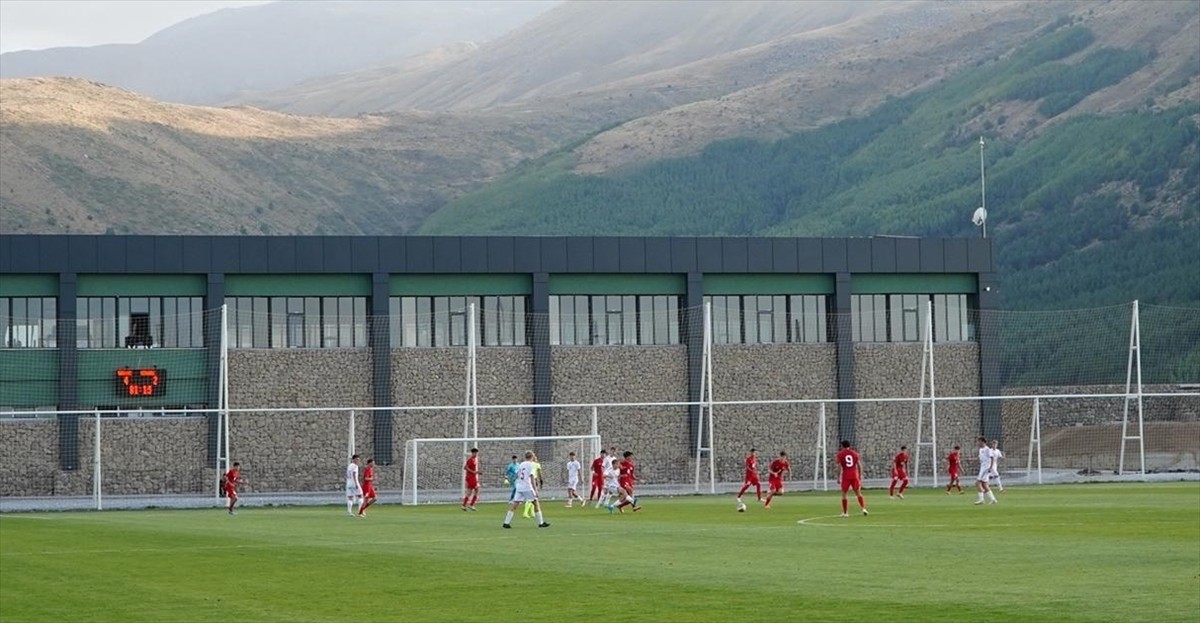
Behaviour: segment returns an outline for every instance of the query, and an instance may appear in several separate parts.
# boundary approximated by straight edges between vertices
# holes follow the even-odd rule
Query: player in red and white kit
[[[755,448],[751,448],[749,454],[745,460],[745,467],[744,484],[737,496],[737,508],[740,512],[745,510],[745,506],[742,500],[743,494],[752,486],[756,489],[756,499],[761,502],[762,498],[761,484],[757,470],[757,457]]]
[[[769,509],[774,496],[784,494],[784,487],[785,473],[790,478],[790,464],[785,451],[781,451],[778,458],[774,460],[769,464],[768,495],[764,503],[764,508]]]
[[[961,462],[960,445],[955,445],[951,453],[947,455],[949,482],[946,488],[946,494],[949,495],[952,487],[957,487],[958,492],[961,496],[964,493],[959,480],[960,476]]]
[[[240,475],[240,462],[234,462],[231,467],[224,476],[224,491],[228,501],[227,511],[229,515],[236,515],[234,508],[239,498],[237,491],[237,486],[245,482]]]
[[[851,448],[849,440],[842,440],[841,445],[842,449],[836,454],[836,459],[842,470],[840,483],[842,495],[841,504],[842,510],[841,517],[848,517],[848,509],[847,492],[853,488],[863,515],[869,515],[861,491],[862,482],[861,467],[861,460],[859,454]]]
[[[466,494],[464,496],[462,502],[462,509],[465,511],[475,511],[480,488],[480,472],[478,458],[479,451],[478,448],[470,448],[470,455],[466,460],[464,464]]]
[[[908,486],[909,482],[907,475],[907,468],[909,461],[909,456],[906,450],[906,446],[901,446],[900,451],[893,458],[893,466],[891,474],[891,482],[889,486],[889,497],[895,497],[899,499],[903,499],[903,494]],[[898,493],[896,491],[896,484],[900,485]]]
[[[642,508],[637,504],[637,500],[634,489],[634,484],[637,480],[636,473],[636,465],[631,451],[625,451],[623,454],[623,460],[618,464],[619,474],[618,481],[621,500],[615,507],[618,511],[627,506],[632,506],[632,510],[637,511]]]
[[[376,469],[374,459],[371,458],[367,460],[362,476],[363,502],[360,506],[358,513],[358,517],[365,517],[365,510],[377,500],[377,494],[375,484],[376,475],[375,474]]]
[[[597,508],[604,489],[605,461],[607,457],[607,452],[602,449],[598,457],[591,462],[591,486],[588,501],[597,501]]]

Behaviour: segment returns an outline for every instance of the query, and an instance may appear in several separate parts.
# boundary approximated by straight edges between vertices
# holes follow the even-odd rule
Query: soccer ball
[[[741,513],[746,512],[746,508],[748,508],[743,504],[739,504],[737,507],[737,512]]]

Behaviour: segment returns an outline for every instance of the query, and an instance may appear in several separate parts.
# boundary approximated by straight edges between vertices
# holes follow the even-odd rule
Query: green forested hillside
[[[1010,56],[963,71],[926,90],[890,100],[866,116],[837,122],[772,143],[740,139],[712,144],[700,154],[598,176],[574,174],[575,152],[570,148],[524,165],[504,178],[439,210],[423,225],[423,233],[777,235],[823,236],[890,234],[933,236],[977,235],[968,218],[980,202],[979,137],[984,135],[990,234],[995,240],[1005,308],[1047,309],[1124,303],[1136,298],[1153,303],[1200,303],[1200,103],[1184,97],[1185,104],[1163,109],[1152,96],[1139,110],[1111,116],[1063,115],[1090,94],[1118,82],[1144,66],[1156,51],[1091,47],[1094,37],[1087,28],[1059,23]],[[1155,97],[1188,86],[1185,79]]]

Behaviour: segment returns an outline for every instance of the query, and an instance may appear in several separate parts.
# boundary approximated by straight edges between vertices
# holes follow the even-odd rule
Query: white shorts
[[[579,482],[578,476],[574,478],[569,478],[567,485],[568,489],[577,489]]]
[[[615,483],[606,483],[605,490],[607,493],[615,495],[619,492],[619,486]]]
[[[517,489],[513,491],[512,502],[528,502],[537,501],[537,495],[535,491]]]
[[[989,467],[985,467],[981,469],[977,478],[977,481],[987,482],[990,480],[991,472]]]
[[[361,486],[348,484],[346,486],[346,497],[360,497],[363,495],[362,491]]]

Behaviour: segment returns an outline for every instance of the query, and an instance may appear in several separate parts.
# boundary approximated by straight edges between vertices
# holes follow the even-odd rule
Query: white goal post
[[[426,438],[409,439],[405,444],[402,501],[412,504],[459,501],[463,493],[465,474],[463,467],[471,447],[479,448],[480,498],[485,501],[503,501],[509,498],[510,488],[504,485],[505,470],[514,455],[522,462],[527,451],[534,451],[541,465],[545,484],[543,495],[547,497],[547,492],[565,492],[567,481],[567,464],[570,451],[574,452],[581,465],[579,489],[581,496],[590,486],[590,465],[602,448],[600,435],[566,436]]]

